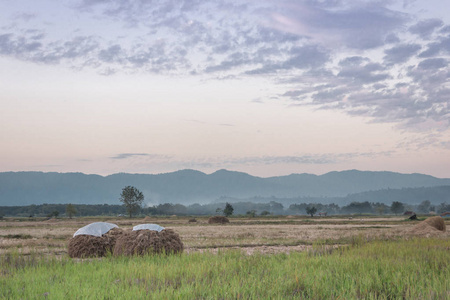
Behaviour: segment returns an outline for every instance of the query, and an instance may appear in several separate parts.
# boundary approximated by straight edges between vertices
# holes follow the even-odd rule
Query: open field
[[[16,251],[23,254],[28,254],[32,252],[56,255],[65,255],[67,251],[67,243],[77,229],[92,222],[103,221],[114,223],[124,229],[130,229],[136,225],[144,223],[155,223],[165,227],[174,229],[181,237],[187,253],[196,252],[215,251],[219,248],[237,248],[249,253],[257,252],[268,253],[302,251],[309,248],[315,243],[324,243],[330,245],[340,245],[349,244],[354,238],[363,238],[367,240],[400,238],[418,222],[406,221],[404,217],[355,217],[351,218],[335,217],[312,218],[306,217],[288,216],[286,217],[247,218],[230,218],[230,224],[224,225],[209,225],[205,217],[197,218],[197,223],[189,223],[187,217],[153,218],[149,220],[137,219],[100,217],[65,219],[38,219],[30,220],[26,218],[7,218],[0,221],[0,254]],[[448,231],[444,233],[428,233],[427,236],[433,235],[448,239],[450,233]],[[450,222],[446,220],[448,227]]]
[[[206,218],[197,218],[197,223],[188,223],[188,218],[156,218],[144,221],[140,219],[84,218],[69,220],[48,220],[8,219],[0,221],[0,299],[231,299],[422,299],[450,299],[450,245],[449,232],[423,232],[418,236],[411,235],[411,228],[419,222],[405,221],[403,217],[381,218],[339,218],[271,217],[266,218],[231,218],[231,223],[226,225],[209,225]],[[78,228],[95,221],[106,221],[115,223],[125,230],[142,223],[156,223],[174,230],[179,233],[185,245],[185,253],[178,255],[153,255],[141,257],[117,257],[109,256],[99,259],[70,259],[67,255],[67,242]]]
[[[0,258],[1,273],[0,278],[0,298],[5,299],[208,299],[450,299],[450,239],[411,239],[403,241],[377,241],[340,248],[331,253],[319,251],[292,253],[288,255],[281,253],[273,255],[245,255],[237,251],[222,251],[217,254],[207,253],[197,253],[167,256],[163,255],[136,257],[109,257],[85,261],[71,260],[66,257],[58,260],[33,256],[28,257],[9,255]]]

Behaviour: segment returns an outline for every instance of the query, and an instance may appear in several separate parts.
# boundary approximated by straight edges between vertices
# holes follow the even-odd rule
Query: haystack
[[[441,217],[431,217],[421,222],[410,229],[409,228],[409,233],[413,235],[420,236],[427,236],[425,237],[438,236],[442,234],[442,233],[446,231],[446,227],[444,221]]]
[[[108,252],[112,253],[117,239],[123,232],[123,230],[119,228],[115,224],[100,222],[96,222],[79,229],[69,241],[68,248],[68,255],[73,258],[101,257],[105,256]],[[101,230],[97,232],[95,230],[101,228]]]
[[[160,232],[153,230],[143,229],[145,230],[136,230],[124,233],[123,235],[118,238],[114,248],[114,255],[117,256],[122,255],[129,256],[136,255],[157,254],[161,253],[170,254],[182,253],[184,246],[178,234],[170,229],[164,229]]]
[[[229,219],[227,217],[221,216],[213,216],[208,219],[208,224],[222,224],[229,223]]]
[[[446,230],[446,226],[443,218],[439,216],[435,216],[433,217],[427,218],[424,222],[429,225],[437,229],[438,230],[445,232]]]

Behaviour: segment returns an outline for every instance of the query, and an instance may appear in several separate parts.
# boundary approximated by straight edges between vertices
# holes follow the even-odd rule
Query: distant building
[[[414,212],[410,211],[406,211],[406,213],[405,211],[403,215],[407,215],[410,216],[416,214]]]
[[[450,218],[450,212],[445,212],[440,215],[440,216],[444,218]]]

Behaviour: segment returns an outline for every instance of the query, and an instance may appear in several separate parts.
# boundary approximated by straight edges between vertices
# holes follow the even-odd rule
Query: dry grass
[[[177,233],[170,229],[165,229],[160,232],[149,230],[128,231],[119,237],[114,248],[114,256],[124,255],[128,256],[137,255],[141,255],[157,253],[164,253],[169,254],[182,252],[184,248],[182,241]]]
[[[193,223],[188,222],[190,218],[162,218],[152,217],[152,222],[173,230],[181,236],[186,252],[206,251],[222,247],[235,248],[241,248],[248,253],[256,251],[267,253],[279,252],[302,251],[318,241],[326,241],[328,245],[349,243],[353,238],[361,236],[368,239],[380,237],[389,238],[395,238],[411,234],[407,232],[419,223],[413,221],[405,222],[403,217],[359,218],[355,217],[351,220],[341,217],[327,217],[315,218],[294,216],[291,220],[283,217],[251,218],[231,218],[230,223],[225,226],[209,225],[207,217],[197,217],[197,222]],[[52,223],[25,219],[19,222],[5,218],[0,223],[0,255],[12,251],[27,254],[34,252],[59,255],[67,253],[67,245],[74,232],[79,228],[93,222],[100,221],[112,222],[125,230],[131,230],[133,226],[142,223],[142,219],[114,218],[78,218],[70,220],[62,219]],[[9,235],[28,235],[32,238],[23,239],[5,238]],[[439,231],[432,236],[445,237],[450,237],[450,230],[445,232]],[[450,220],[446,220],[447,225],[450,225]]]

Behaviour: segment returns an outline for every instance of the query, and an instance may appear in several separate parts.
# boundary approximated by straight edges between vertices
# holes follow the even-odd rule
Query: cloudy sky
[[[450,177],[450,4],[447,0],[414,1],[304,0],[224,0],[210,1],[188,0],[0,0],[0,171],[44,171],[92,173],[104,175],[120,172],[143,173],[160,173],[189,168],[209,173],[222,168],[245,172],[263,177],[303,172],[321,174],[338,169],[385,170],[406,173],[420,172],[440,177]]]

